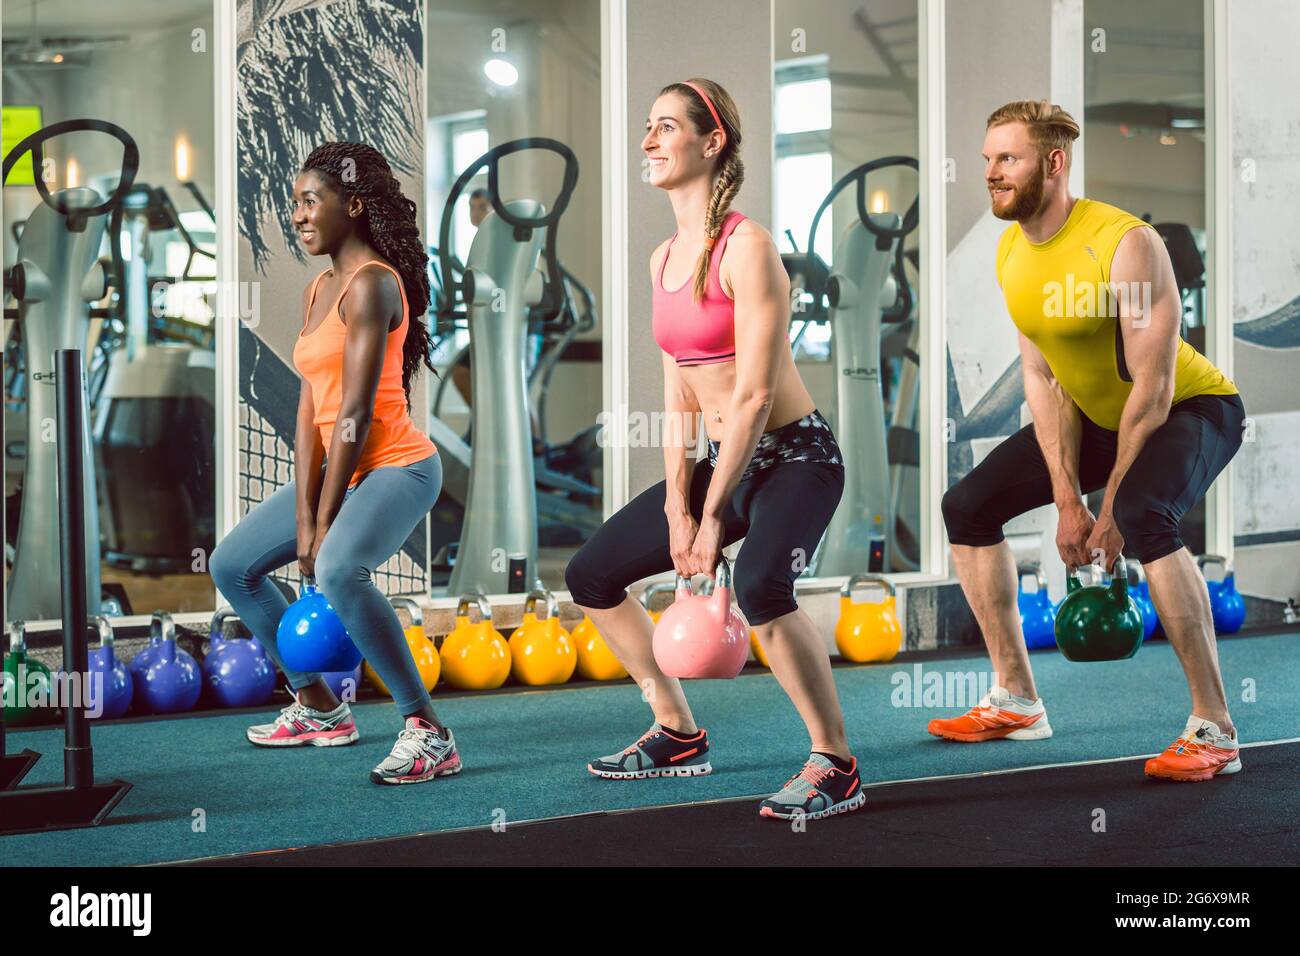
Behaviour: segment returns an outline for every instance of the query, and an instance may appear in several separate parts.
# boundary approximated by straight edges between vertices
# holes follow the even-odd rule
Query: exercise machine
[[[112,565],[150,573],[176,573],[190,568],[196,547],[209,555],[215,547],[215,358],[210,327],[164,316],[160,307],[167,286],[190,280],[195,257],[214,258],[213,253],[198,246],[164,187],[137,183],[123,200],[123,231],[130,239],[131,258],[125,263],[118,305],[125,313],[125,334],[114,337],[107,361],[92,371],[96,476],[101,504],[101,532],[104,560]],[[165,246],[156,239],[161,236],[179,236],[187,248],[186,262],[179,276],[158,274],[157,265]]]
[[[919,225],[919,193],[904,214],[868,212],[866,197],[867,176],[881,169],[898,166],[920,169],[915,157],[887,156],[858,166],[835,182],[812,218],[806,250],[782,255],[793,286],[812,297],[812,308],[805,308],[799,296],[791,320],[801,324],[791,343],[795,346],[811,322],[829,322],[836,397],[834,429],[844,457],[846,482],[841,502],[805,573],[812,576],[840,576],[863,572],[914,570],[919,562],[916,480],[919,452],[916,426],[918,371],[914,298],[906,273],[905,238]],[[820,220],[837,196],[850,185],[856,185],[856,216],[835,247],[832,270],[813,251]],[[882,325],[896,328],[888,348],[882,348]]]
[[[22,500],[6,608],[9,619],[22,620],[59,618],[61,612],[56,445],[46,437],[56,418],[55,350],[74,349],[83,354],[87,346],[90,303],[106,297],[109,274],[99,255],[106,219],[132,187],[139,164],[139,148],[123,128],[101,120],[83,119],[52,124],[19,142],[3,159],[4,180],[20,157],[30,151],[35,169],[42,169],[45,141],[73,131],[98,131],[118,139],[124,147],[118,187],[106,198],[93,188],[70,187],[51,194],[41,176],[34,181],[42,202],[32,213],[22,230],[15,266],[6,274],[6,290],[17,302],[17,318],[24,347],[23,393],[26,399],[26,433]],[[84,518],[86,599],[90,615],[100,614],[100,520],[95,484],[85,483],[82,513]],[[80,436],[82,458],[93,461],[89,429]],[[81,418],[89,420],[89,397],[83,388]],[[11,453],[6,435],[6,456]]]
[[[464,515],[446,594],[459,595],[476,589],[484,593],[525,592],[538,585],[538,514],[542,509],[563,514],[585,509],[561,495],[539,490],[525,369],[530,319],[561,316],[572,309],[556,251],[559,220],[569,203],[578,178],[578,161],[570,148],[551,138],[526,138],[505,143],[485,153],[463,171],[449,193],[440,226],[438,274],[446,284],[438,305],[437,329],[455,328],[458,300],[469,332],[472,402],[468,467],[453,468],[447,488],[456,499],[455,477],[465,481],[459,503]],[[526,199],[502,203],[499,187],[499,162],[508,155],[531,149],[554,152],[564,160],[563,184],[549,213],[541,202]],[[456,287],[451,250],[451,225],[456,201],[472,179],[486,166],[492,210],[479,226]],[[441,452],[458,458],[466,452],[465,442],[435,417],[430,421]],[[436,409],[446,378],[434,398]]]

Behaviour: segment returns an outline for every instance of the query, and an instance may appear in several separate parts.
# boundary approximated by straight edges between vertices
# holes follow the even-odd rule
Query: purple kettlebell
[[[174,623],[168,613],[160,610],[153,613],[151,621],[151,645],[157,642],[157,652],[147,663],[136,682],[135,704],[143,711],[154,713],[172,713],[186,711],[194,707],[202,691],[202,676],[199,666],[191,655],[176,646]]]
[[[205,682],[211,699],[221,707],[247,707],[264,705],[274,693],[276,682],[275,667],[256,636],[226,640],[223,635],[223,621],[237,616],[231,607],[218,608],[211,621],[209,637],[209,649],[202,666]]]

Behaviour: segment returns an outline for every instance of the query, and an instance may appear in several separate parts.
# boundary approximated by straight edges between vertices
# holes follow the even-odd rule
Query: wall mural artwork
[[[292,451],[300,380],[291,363],[292,346],[302,324],[302,288],[329,265],[328,260],[307,257],[292,230],[291,186],[304,158],[320,143],[338,140],[370,143],[386,157],[408,196],[423,196],[423,93],[424,0],[240,0],[237,11],[237,164],[241,275],[256,300],[254,320],[240,323],[239,499],[241,516],[292,478]],[[395,556],[373,572],[377,586],[390,595],[427,591],[427,526],[422,522]],[[298,577],[296,563],[280,572],[291,581]]]

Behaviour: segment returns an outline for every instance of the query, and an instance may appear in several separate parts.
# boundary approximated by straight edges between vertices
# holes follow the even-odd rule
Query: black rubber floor
[[[1295,866],[1300,859],[1300,743],[1244,748],[1242,773],[1204,783],[1172,783],[1144,778],[1141,760],[883,785],[867,789],[867,807],[856,813],[800,826],[758,818],[758,798],[576,816],[511,825],[502,833],[488,827],[399,838],[234,856],[195,865],[328,866],[740,865],[971,866],[1002,864],[1026,866]],[[655,786],[653,779],[627,785]]]

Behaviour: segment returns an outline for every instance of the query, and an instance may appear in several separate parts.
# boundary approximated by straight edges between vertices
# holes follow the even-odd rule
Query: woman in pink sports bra
[[[665,410],[691,446],[702,415],[709,442],[707,460],[696,461],[682,441],[664,443],[665,479],[642,493],[607,521],[573,558],[566,570],[566,585],[636,682],[658,688],[649,701],[655,723],[634,744],[588,764],[589,771],[608,780],[707,774],[712,770],[707,733],[698,727],[679,682],[661,673],[651,651],[652,621],[625,588],[638,580],[674,569],[683,576],[714,573],[721,549],[743,538],[732,585],[739,605],[808,730],[812,750],[802,769],[760,806],[761,816],[817,818],[859,809],[865,801],[855,760],[850,752],[824,638],[795,601],[794,582],[811,558],[839,502],[845,480],[842,454],[795,368],[788,338],[789,281],[769,232],[730,207],[743,182],[740,123],[735,104],[724,89],[710,80],[696,79],[664,86],[650,111],[643,143],[651,184],[667,192],[678,230],[652,254],[653,333],[663,352]]]
[[[423,320],[429,301],[425,246],[419,234],[415,204],[404,195],[386,160],[369,145],[334,141],[311,152],[293,186],[292,221],[308,254],[330,257],[331,268],[317,276],[305,292],[302,327],[293,350],[293,364],[302,377],[294,450],[295,478],[258,505],[219,543],[209,565],[218,589],[284,672],[295,700],[271,723],[248,727],[246,737],[254,745],[272,747],[347,745],[359,739],[346,694],[341,702],[321,675],[285,669],[275,647],[278,625],[288,603],[267,575],[296,559],[303,576],[312,577],[338,613],[358,649],[389,690],[404,725],[389,756],[369,773],[374,783],[415,783],[458,772],[462,764],[451,733],[437,718],[393,607],[371,580],[372,572],[401,549],[435,504],[443,481],[436,447],[410,417],[410,389],[421,365],[429,366],[429,332]]]

